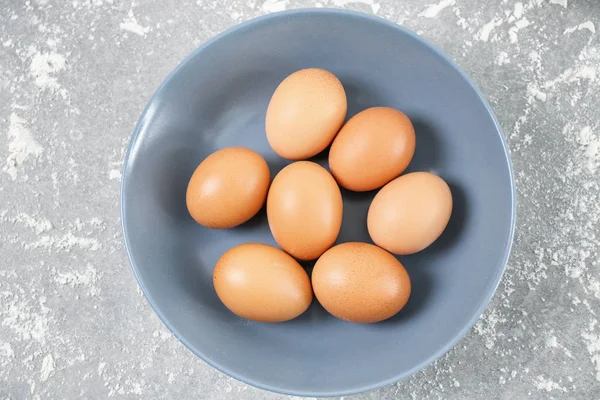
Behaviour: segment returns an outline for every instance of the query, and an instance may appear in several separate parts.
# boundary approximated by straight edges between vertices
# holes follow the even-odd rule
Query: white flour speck
[[[568,0],[549,0],[549,3],[552,4],[556,4],[561,6],[565,8],[567,8],[568,4]]]
[[[530,25],[530,23],[528,19],[527,18],[523,18],[515,22],[515,27],[520,30],[521,29],[526,27]]]
[[[523,17],[515,22],[513,26],[510,28],[508,32],[509,36],[509,41],[512,43],[516,43],[518,40],[518,34],[519,30],[524,28],[530,25],[530,21],[527,18]]]
[[[64,273],[60,273],[54,278],[55,282],[61,285],[68,285],[72,287],[79,286],[92,286],[97,282],[98,278],[98,274],[96,269],[92,265],[88,264],[84,272],[73,271]]]
[[[109,173],[109,179],[112,180],[121,180],[121,173],[120,171],[116,169],[112,169]]]
[[[548,378],[543,377],[545,376],[540,375],[535,378],[533,382],[535,387],[539,390],[542,391],[550,392],[556,390],[564,392],[566,392],[566,389],[562,387],[557,383]]]
[[[29,110],[29,107],[27,106],[21,105],[17,103],[14,103],[10,106],[14,109],[22,110],[25,111]]]
[[[0,365],[6,365],[10,363],[11,361],[15,356],[14,350],[13,349],[10,343],[4,343],[0,344]]]
[[[551,348],[557,348],[558,346],[558,342],[556,336],[552,335],[549,335],[546,339],[546,347]]]
[[[578,133],[575,138],[575,140],[582,148],[585,159],[585,168],[591,173],[595,173],[600,167],[600,138],[592,130],[591,126],[584,126]]]
[[[547,94],[543,92],[537,88],[531,85],[530,84],[527,88],[527,93],[529,97],[528,100],[529,103],[533,102],[533,99],[536,99],[540,101],[545,102],[547,98]]]
[[[428,5],[426,9],[419,14],[419,16],[427,18],[434,18],[444,9],[455,4],[455,0],[442,0],[437,4],[432,4]]]
[[[518,29],[515,27],[511,27],[508,32],[509,36],[509,39],[510,43],[517,43],[518,39]]]
[[[94,217],[95,218],[91,218],[89,222],[91,226],[101,227],[104,223],[100,218]]]
[[[51,249],[53,248],[69,252],[76,247],[85,250],[98,251],[102,246],[101,244],[97,239],[88,237],[81,237],[73,235],[71,232],[69,232],[61,237],[57,236],[43,236],[35,242],[31,243],[25,243],[23,248],[28,249],[44,248]]]
[[[287,0],[266,0],[263,4],[261,8],[263,12],[267,13],[283,11],[286,9],[287,4]]]
[[[347,4],[356,3],[364,4],[370,6],[373,13],[377,14],[380,8],[380,4],[379,4],[373,0],[333,0],[333,3],[335,6],[342,7],[346,6]]]
[[[31,134],[27,127],[27,122],[14,113],[11,113],[8,134],[9,142],[8,146],[9,154],[6,160],[6,164],[2,169],[9,174],[13,180],[17,180],[17,172],[19,167],[30,155],[37,157],[41,155],[44,149],[36,141]]]
[[[594,296],[598,299],[600,299],[600,283],[597,279],[592,276],[591,275],[588,279],[588,283],[587,287]]]
[[[150,31],[150,27],[145,27],[139,24],[135,16],[134,15],[132,10],[129,10],[128,15],[121,24],[120,22],[120,28],[122,29],[136,34],[145,37],[148,32]]]
[[[593,82],[596,78],[596,69],[592,66],[583,66],[582,68],[578,70],[575,74],[575,78],[587,79]]]
[[[487,349],[492,349],[497,339],[505,335],[496,331],[496,325],[506,321],[506,319],[500,316],[500,315],[496,309],[491,309],[493,310],[488,311],[485,316],[481,318],[475,326],[474,331],[485,339],[485,345]]]
[[[171,334],[162,330],[155,330],[153,333],[153,337],[158,338],[160,337],[161,340],[167,340],[171,338]]]
[[[8,221],[14,224],[16,223],[20,223],[35,231],[36,235],[51,230],[53,227],[52,223],[48,220],[44,218],[35,218],[25,213],[19,213],[16,217],[12,218],[8,218]]]
[[[598,322],[594,319],[590,324],[589,331],[581,333],[587,349],[591,357],[590,358],[591,363],[594,365],[596,373],[596,380],[600,382],[600,335],[595,332],[595,327]]]
[[[584,49],[579,56],[579,61],[576,66],[567,69],[557,77],[544,83],[543,86],[544,89],[554,90],[559,84],[574,82],[582,79],[586,79],[593,82],[596,78],[596,69],[593,65],[597,64],[600,58],[600,53],[597,51],[589,51]]]
[[[516,2],[514,8],[513,15],[516,19],[520,19],[523,15],[523,9],[524,11],[523,3],[521,2]]]
[[[585,29],[589,30],[592,34],[596,33],[596,31],[594,23],[590,21],[585,22],[573,27],[565,29],[564,34],[569,34],[574,32],[577,31]]]
[[[14,332],[14,339],[21,341],[28,341],[33,340],[43,345],[46,343],[46,339],[49,329],[49,322],[45,313],[41,313],[34,311],[34,307],[27,304],[26,301],[18,296],[8,292],[8,296],[3,299],[3,307],[0,308],[0,324]]]
[[[138,396],[142,394],[143,392],[143,388],[141,384],[136,382],[132,384],[131,393],[138,395]]]
[[[495,19],[491,21],[482,26],[480,30],[477,35],[477,38],[482,41],[488,41],[491,33],[496,27],[502,24],[502,20],[498,19]]]
[[[54,75],[66,68],[66,58],[61,54],[54,52],[44,53],[36,52],[33,55],[30,66],[30,73],[35,79],[36,85],[43,89],[53,89],[55,90],[60,88],[57,79]]]
[[[496,62],[497,65],[502,66],[502,65],[510,63],[510,59],[508,53],[503,51],[498,54],[498,56]]]
[[[43,383],[45,381],[54,374],[55,369],[55,365],[54,360],[51,354],[47,354],[42,361],[42,364],[40,372],[40,379]]]

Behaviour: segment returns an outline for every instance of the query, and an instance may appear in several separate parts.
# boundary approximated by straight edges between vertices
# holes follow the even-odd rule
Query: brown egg
[[[296,258],[303,260],[311,260],[317,258],[333,245],[338,235],[341,226],[343,205],[340,189],[329,172],[315,162],[301,161],[289,165],[279,172],[273,181],[267,197],[267,215],[270,228],[275,239],[281,248]]]
[[[266,132],[268,141],[275,152],[284,158],[292,160],[307,159],[321,152],[330,144],[342,125],[346,117],[347,105],[346,95],[343,86],[336,76],[325,70],[312,68],[298,71],[290,75],[282,81],[275,91],[270,101],[266,114]]]
[[[264,204],[270,183],[270,173],[268,165],[261,155],[249,149],[240,147],[229,147],[217,151],[206,158],[196,169],[189,182],[186,195],[186,202],[188,210],[193,219],[200,224],[207,227],[220,229],[233,227],[244,223],[256,214]]]
[[[395,179],[382,188],[373,199],[368,212],[367,223],[370,236],[377,245],[393,253],[405,255],[415,253],[424,249],[434,242],[441,234],[449,222],[453,204],[451,192],[445,181],[436,175],[426,172],[416,172],[407,174]]]
[[[330,249],[321,256],[315,265],[312,274],[312,284],[315,295],[322,306],[330,313],[338,318],[352,322],[367,323],[377,322],[390,318],[401,310],[407,302],[411,291],[410,279],[402,264],[392,255],[379,247],[366,243],[352,242],[338,245]]]
[[[256,243],[247,243],[235,247],[229,250],[217,261],[213,274],[213,282],[217,295],[226,307],[238,316],[248,319],[261,322],[280,322],[292,319],[302,314],[310,305],[313,297],[310,280],[306,272],[297,261],[283,251],[268,245]]]
[[[414,154],[415,148],[415,133],[412,123],[406,115],[396,109],[385,107],[374,107],[360,112],[350,119],[342,128],[331,145],[329,156],[329,164],[331,172],[339,184],[347,189],[355,191],[368,191],[381,187],[402,173],[408,166]]]

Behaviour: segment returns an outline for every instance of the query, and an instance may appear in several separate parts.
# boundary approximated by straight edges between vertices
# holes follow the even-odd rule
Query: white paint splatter
[[[27,127],[27,122],[16,114],[12,112],[10,119],[9,129],[7,134],[10,141],[8,145],[9,154],[6,160],[6,164],[2,169],[11,176],[13,181],[17,179],[17,171],[20,166],[30,155],[38,157],[42,154],[44,150],[33,137]]]
[[[426,18],[433,18],[437,17],[440,12],[444,9],[455,4],[455,0],[442,0],[437,4],[432,4],[428,5],[426,9],[422,12],[418,15]]]
[[[542,391],[550,392],[556,390],[566,392],[567,390],[559,385],[559,384],[553,381],[549,378],[545,378],[543,375],[539,375],[533,380],[534,385],[538,390]]]
[[[477,39],[483,41],[488,41],[491,33],[496,27],[501,25],[503,21],[500,19],[495,19],[491,21],[482,26],[480,30],[477,35]]]
[[[585,29],[589,30],[592,34],[596,34],[596,31],[594,23],[590,21],[585,22],[573,27],[565,29],[564,34],[569,34],[574,32],[577,31]]]
[[[380,8],[380,4],[379,4],[373,0],[333,0],[333,4],[336,6],[340,7],[344,7],[349,4],[355,3],[362,4],[370,6],[373,13],[377,14]]]
[[[56,90],[60,88],[57,79],[54,75],[66,68],[66,58],[61,54],[54,52],[44,53],[36,52],[35,48],[33,48],[33,55],[30,66],[30,73],[35,79],[36,85],[43,89],[51,89]]]
[[[150,27],[145,27],[139,24],[135,16],[134,15],[132,10],[129,11],[127,16],[120,25],[120,29],[128,31],[134,33],[141,36],[145,37],[148,32],[150,31]]]
[[[40,379],[43,383],[45,381],[54,374],[55,369],[55,365],[53,357],[51,354],[47,354],[42,361],[42,364],[40,372]]]
[[[561,6],[565,8],[567,8],[568,4],[568,0],[549,0],[549,3],[552,4],[556,4]]]

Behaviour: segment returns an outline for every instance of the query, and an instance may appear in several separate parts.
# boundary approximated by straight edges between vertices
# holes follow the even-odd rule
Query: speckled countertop
[[[512,152],[518,191],[518,224],[512,257],[503,280],[489,308],[471,333],[441,360],[408,380],[352,399],[599,399],[600,391],[600,145],[600,2],[593,0],[321,0],[157,1],[83,0],[0,0],[0,399],[99,399],[103,398],[252,399],[287,399],[229,379],[196,358],[166,330],[141,294],[128,263],[122,239],[119,216],[120,169],[132,129],[145,104],[167,73],[187,54],[210,37],[239,22],[267,12],[307,6],[343,7],[376,14],[415,30],[452,56],[482,89],[497,113]]]

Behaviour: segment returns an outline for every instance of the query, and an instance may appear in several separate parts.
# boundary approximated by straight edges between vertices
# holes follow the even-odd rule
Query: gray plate
[[[494,115],[476,87],[448,57],[410,31],[381,19],[353,12],[320,9],[292,11],[265,16],[234,27],[196,50],[169,75],[150,101],[135,129],[124,167],[122,189],[122,218],[126,244],[136,277],[153,308],[171,331],[194,353],[223,372],[255,386],[283,393],[312,396],[344,395],[378,388],[411,375],[444,354],[472,327],[489,302],[501,278],[510,251],[515,219],[514,185],[507,148]],[[315,301],[309,310],[296,320],[279,324],[253,323],[233,315],[219,302],[212,285],[212,268],[219,256],[236,244],[253,241],[274,244],[263,212],[242,227],[218,232],[200,227],[187,214],[185,197],[187,183],[196,166],[211,152],[230,145],[245,146],[260,152],[269,163],[273,175],[288,163],[271,152],[264,133],[264,116],[271,94],[282,79],[293,71],[309,67],[325,68],[336,74],[345,86],[349,100],[348,117],[370,106],[390,106],[402,110],[414,121],[418,145],[409,171],[432,171],[442,176],[451,185],[455,206],[448,228],[438,241],[421,253],[400,258],[411,276],[414,294],[401,314],[380,324],[362,325],[347,323],[328,315]],[[366,212],[374,193],[360,194],[344,192],[344,221],[338,241],[367,241]],[[326,165],[326,153],[315,158]]]

